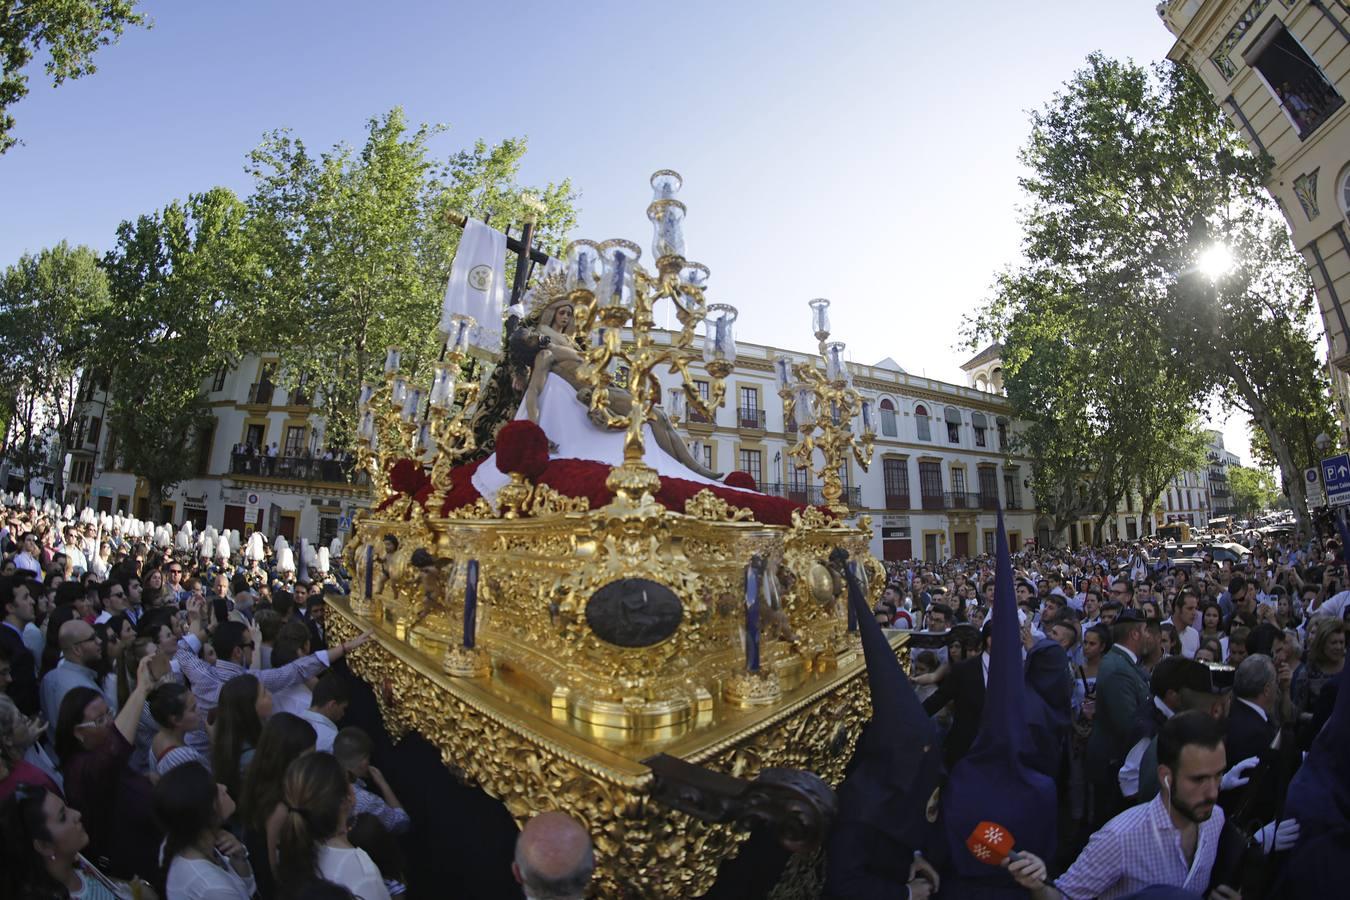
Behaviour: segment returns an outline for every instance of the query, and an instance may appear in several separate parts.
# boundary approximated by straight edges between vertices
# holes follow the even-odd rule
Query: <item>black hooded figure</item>
[[[845,567],[849,601],[860,633],[869,678],[873,715],[861,736],[848,773],[838,791],[839,811],[827,845],[825,897],[837,900],[891,900],[905,895],[916,853],[941,844],[941,837],[928,809],[938,809],[934,795],[943,778],[942,751],[935,723],[927,716],[903,672],[892,647],[872,615],[857,575],[851,566]]]

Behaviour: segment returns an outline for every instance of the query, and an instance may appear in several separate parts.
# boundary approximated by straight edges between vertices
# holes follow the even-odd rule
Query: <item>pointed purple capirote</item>
[[[953,864],[955,896],[978,898],[992,897],[1025,898],[1027,892],[1016,885],[1003,869],[980,862],[966,848],[966,838],[981,820],[999,823],[1013,835],[1017,849],[1029,851],[1045,859],[1052,859],[1055,851],[1057,795],[1053,779],[1025,765],[1022,758],[1032,745],[1026,711],[1028,707],[1012,565],[1001,508],[997,525],[995,589],[989,669],[981,727],[969,753],[954,765],[943,802],[943,823]],[[949,882],[943,880],[944,894]]]

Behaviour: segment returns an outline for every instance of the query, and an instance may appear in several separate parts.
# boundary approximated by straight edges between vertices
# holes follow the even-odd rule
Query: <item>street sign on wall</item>
[[[1323,481],[1325,488],[1327,503],[1331,506],[1350,505],[1350,455],[1342,454],[1337,456],[1322,460],[1321,467]]]

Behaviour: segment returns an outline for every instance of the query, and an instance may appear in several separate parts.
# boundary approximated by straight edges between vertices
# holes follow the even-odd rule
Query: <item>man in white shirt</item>
[[[67,525],[63,532],[63,545],[62,550],[67,556],[73,575],[80,575],[88,570],[88,561],[81,548],[81,539],[77,529],[74,525]]]
[[[344,716],[350,700],[350,692],[346,683],[340,675],[329,672],[320,677],[313,689],[311,707],[299,715],[314,727],[317,735],[316,750],[323,752],[331,752],[338,732],[337,724]]]
[[[1199,607],[1199,596],[1193,588],[1186,587],[1175,600],[1171,621],[1174,626],[1180,646],[1181,654],[1187,658],[1193,658],[1199,647],[1200,635],[1195,626]]]

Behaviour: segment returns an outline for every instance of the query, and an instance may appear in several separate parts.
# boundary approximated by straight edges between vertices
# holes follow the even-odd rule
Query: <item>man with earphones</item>
[[[1157,742],[1159,794],[1151,802],[1135,806],[1113,818],[1095,834],[1069,869],[1051,883],[1043,860],[1024,851],[1013,861],[1004,862],[1013,878],[1039,900],[1081,900],[1122,898],[1152,886],[1171,886],[1216,900],[1238,900],[1240,894],[1230,885],[1212,883],[1225,821],[1218,798],[1226,762],[1223,727],[1208,714],[1197,710],[1177,713],[1162,726]],[[1267,853],[1290,848],[1298,839],[1298,823],[1291,820],[1262,828],[1251,840]]]

